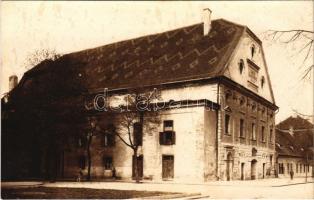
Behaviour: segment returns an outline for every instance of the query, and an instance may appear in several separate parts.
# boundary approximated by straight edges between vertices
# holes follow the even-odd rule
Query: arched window
[[[244,63],[243,59],[240,59],[239,64],[239,68],[240,74],[242,74],[244,69]]]
[[[255,50],[255,46],[254,43],[251,47],[251,57],[253,58],[255,54],[256,48]]]
[[[261,78],[261,87],[263,88],[265,83],[265,79],[263,75]]]

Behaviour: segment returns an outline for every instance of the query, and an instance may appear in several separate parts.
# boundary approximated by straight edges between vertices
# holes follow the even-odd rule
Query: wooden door
[[[165,179],[172,179],[174,176],[174,156],[170,155],[163,155],[162,160],[162,178]]]
[[[256,168],[257,162],[255,159],[251,161],[251,179],[254,180],[256,179]]]
[[[137,162],[138,174],[141,179],[143,176],[143,156],[141,155],[137,157]],[[134,160],[135,159],[133,156],[132,171],[132,177],[135,178],[135,169],[134,165],[135,167]]]
[[[246,163],[241,163],[241,180],[244,180],[244,164]]]

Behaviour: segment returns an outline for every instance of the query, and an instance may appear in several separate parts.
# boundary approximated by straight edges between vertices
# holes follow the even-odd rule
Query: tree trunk
[[[133,151],[134,163],[134,174],[136,182],[137,183],[141,182],[140,181],[139,178],[138,168],[138,164],[137,151],[137,147],[133,149],[134,153]]]
[[[88,137],[87,152],[88,168],[87,181],[90,181],[91,179],[91,164],[92,166],[91,155],[90,148],[92,140],[92,136],[90,136]]]

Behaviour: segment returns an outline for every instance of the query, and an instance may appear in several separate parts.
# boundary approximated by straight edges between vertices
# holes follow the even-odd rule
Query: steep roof
[[[279,123],[276,127],[283,130],[289,130],[291,126],[294,129],[310,129],[314,128],[312,123],[311,123],[307,120],[299,116],[293,117],[294,116],[290,116],[290,117]]]
[[[161,33],[155,34],[111,44],[65,55],[66,59],[72,59],[85,64],[81,69],[81,76],[85,77],[88,87],[92,89],[99,88],[107,88],[112,89],[132,87],[142,85],[150,85],[204,78],[209,78],[222,75],[224,70],[224,66],[239,40],[246,27],[222,19],[212,20],[212,28],[207,36],[203,36],[203,23],[193,25]]]
[[[300,116],[294,117],[291,116],[277,125],[276,126],[276,150],[279,155],[304,157],[306,151],[311,151],[311,147],[313,147],[313,139],[314,135],[313,130],[313,125],[305,119],[301,118]],[[293,129],[289,128],[293,126]]]

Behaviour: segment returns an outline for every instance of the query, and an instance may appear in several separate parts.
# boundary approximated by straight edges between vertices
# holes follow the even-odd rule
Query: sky
[[[1,1],[0,6],[0,40],[1,96],[8,91],[8,77],[13,74],[17,75],[20,80],[26,70],[26,60],[28,56],[37,50],[44,49],[51,49],[63,54],[104,45],[119,41],[178,28],[201,22],[203,8],[209,8],[213,11],[211,19],[223,18],[233,22],[247,26],[262,40],[276,103],[280,108],[276,116],[277,123],[294,114],[293,109],[305,115],[313,115],[313,76],[309,79],[301,80],[304,69],[303,64],[304,52],[297,54],[303,42],[289,45],[277,41],[273,41],[265,37],[266,30],[281,30],[300,29],[313,30],[313,1],[265,1],[257,2],[242,1],[236,2],[232,1],[222,2],[208,1],[196,2],[180,1],[170,2],[163,1],[159,2],[107,2],[98,1],[94,2],[68,2],[54,1],[44,2],[38,1],[30,2],[12,1]],[[313,64],[313,54],[304,65]]]

